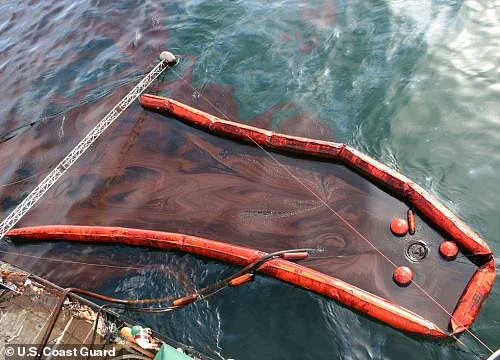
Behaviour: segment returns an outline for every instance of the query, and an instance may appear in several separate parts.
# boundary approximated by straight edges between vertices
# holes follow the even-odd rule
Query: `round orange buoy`
[[[394,270],[393,274],[393,278],[396,283],[401,286],[405,286],[409,285],[412,280],[413,276],[412,270],[409,268],[405,266],[399,266]]]
[[[408,226],[408,222],[405,220],[401,218],[395,218],[391,221],[390,226],[390,228],[393,234],[400,236],[404,236],[408,231],[409,227]]]
[[[442,242],[439,248],[440,254],[445,258],[449,260],[453,259],[457,256],[459,249],[456,243],[452,241],[447,240]]]

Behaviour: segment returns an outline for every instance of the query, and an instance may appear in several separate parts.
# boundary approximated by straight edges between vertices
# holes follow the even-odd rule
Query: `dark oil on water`
[[[157,62],[157,54],[166,48],[182,56],[182,62],[153,85],[148,92],[167,95],[219,116],[213,106],[191,88],[196,88],[223,113],[236,121],[296,135],[346,142],[403,173],[441,199],[453,211],[486,239],[494,252],[499,252],[500,158],[500,124],[498,120],[498,9],[486,2],[261,1],[192,1],[146,2],[64,1],[23,3],[4,1],[0,6],[0,77],[3,95],[0,99],[0,208],[4,217],[124,94]],[[370,248],[353,241],[317,200],[256,148],[216,138],[163,115],[147,113],[135,103],[25,218],[20,225],[61,224],[113,225],[181,232],[268,249],[311,246],[320,250],[307,264],[340,278],[362,281],[366,289],[374,281],[390,283],[390,274]],[[142,318],[152,327],[217,357],[241,359],[468,359],[486,351],[468,335],[460,337],[466,346],[409,336],[345,308],[334,301],[260,275],[253,283],[224,291],[217,296],[173,314]],[[66,286],[81,286],[119,297],[138,298],[174,293],[180,295],[233,273],[234,267],[190,256],[134,248],[60,243],[5,243],[0,246],[1,258]],[[386,216],[407,211],[404,205],[338,165],[279,156],[280,161],[375,239],[384,251],[394,251],[382,232]],[[472,329],[492,348],[500,347],[499,288],[495,286]],[[459,258],[453,285],[469,278],[473,265]],[[435,271],[434,293],[444,301],[451,288]],[[370,215],[355,217],[360,208]],[[429,303],[428,316],[437,316]],[[430,227],[425,236],[436,236]],[[429,258],[437,254],[430,248]]]

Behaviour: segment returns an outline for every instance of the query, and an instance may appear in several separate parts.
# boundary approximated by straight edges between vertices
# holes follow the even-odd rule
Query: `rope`
[[[146,267],[123,266],[103,264],[91,263],[76,261],[59,259],[55,258],[51,258],[39,256],[23,254],[14,252],[4,251],[0,250],[0,253],[8,255],[12,255],[17,256],[31,258],[39,260],[53,261],[56,262],[74,264],[80,265],[100,267],[113,268],[127,270],[142,270]]]
[[[347,220],[336,211],[321,197],[317,194],[269,152],[247,134],[245,134],[251,142],[255,144],[259,148],[280,167],[285,171],[324,205],[328,209],[336,216],[349,228],[357,235],[366,242],[390,264],[396,269],[397,265],[379,249],[365,236],[361,233]],[[173,72],[190,88],[199,96],[202,98],[227,120],[231,121],[227,115],[215,105],[211,101],[179,75],[181,75],[172,69]],[[447,311],[444,307],[419,285],[413,280],[410,281],[425,295],[443,310],[446,314],[452,318],[454,318],[452,314]],[[472,333],[470,329],[466,328],[465,330],[485,348],[492,354],[495,352],[489,347],[479,337]],[[464,345],[457,337],[453,335],[455,339]],[[462,325],[459,321],[456,321]]]

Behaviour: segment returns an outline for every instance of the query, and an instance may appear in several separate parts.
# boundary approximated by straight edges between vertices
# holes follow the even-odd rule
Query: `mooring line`
[[[110,265],[106,264],[90,263],[71,260],[68,260],[53,258],[25,254],[0,250],[1,254],[17,256],[41,260],[56,262],[74,264],[78,265],[91,266],[100,267],[113,268],[125,270],[142,270],[147,268],[147,266],[142,267],[126,266]]]
[[[3,221],[0,225],[0,241],[44,195],[66,172],[104,132],[142,93],[164,70],[176,64],[176,60],[167,56],[162,57],[159,63],[104,117],[76,146],[35,188]]]
[[[336,211],[321,197],[317,194],[293,173],[274,156],[262,146],[247,134],[245,133],[249,140],[262,150],[265,154],[284,170],[323,204],[347,226],[356,234],[365,241],[390,264],[397,269],[397,265],[379,249],[365,236],[360,232],[347,220]],[[229,117],[206,97],[184,79],[182,77],[179,73],[172,69],[173,73],[177,74],[180,79],[198,95],[204,99],[209,104],[227,120],[231,121]],[[461,322],[456,320],[453,315],[449,312],[436,300],[426,291],[412,279],[411,281],[417,288],[440,308],[449,316],[463,326]],[[480,344],[492,354],[495,352],[489,347],[477,336],[469,329],[465,327],[465,330]],[[451,336],[463,345],[466,345],[454,335]],[[444,332],[441,328],[440,330]]]

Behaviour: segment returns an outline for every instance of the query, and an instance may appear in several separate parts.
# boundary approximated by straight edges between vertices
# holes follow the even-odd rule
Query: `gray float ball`
[[[169,65],[173,65],[175,64],[177,60],[176,58],[171,52],[167,51],[163,51],[160,55],[160,60],[166,61],[165,62]]]

